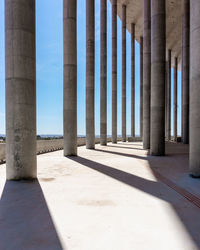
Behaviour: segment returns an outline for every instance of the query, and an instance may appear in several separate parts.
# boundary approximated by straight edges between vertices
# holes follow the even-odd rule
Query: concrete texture
[[[135,137],[135,25],[133,22],[131,25],[131,136],[134,137]]]
[[[5,36],[6,52],[5,56],[6,60],[6,121],[7,147],[6,146],[7,157],[7,179],[28,179],[35,178],[37,174],[36,165],[36,71],[35,28],[35,0],[19,1],[15,1],[5,0]]]
[[[5,182],[5,165],[1,165],[0,170],[0,232],[1,249],[34,249],[102,250],[130,250],[134,249],[141,250],[146,249],[165,250],[195,250],[200,248],[200,232],[199,209],[181,195],[160,181],[156,176],[155,172],[166,176],[185,188],[194,187],[188,191],[199,193],[200,188],[198,180],[190,178],[187,173],[188,163],[187,145],[171,143],[166,145],[166,157],[155,157],[147,156],[147,151],[142,149],[142,143],[121,143],[117,144],[110,144],[106,147],[96,146],[96,150],[87,150],[83,147],[79,148],[79,157],[64,158],[61,151],[38,156],[38,182]]]
[[[105,0],[101,0],[101,6],[100,27],[100,38],[101,42],[100,49],[100,86],[101,84],[100,91],[100,133],[101,145],[106,145],[107,143],[107,1]]]
[[[124,5],[121,6],[122,10],[122,140],[125,142],[127,138],[126,137],[126,6]]]
[[[167,111],[166,109],[167,113],[167,129],[166,133],[167,131],[167,135],[166,137],[169,142],[171,139],[171,50],[168,50],[168,59],[167,64],[168,62],[167,69],[167,89],[166,87],[167,92],[166,96],[167,100]]]
[[[143,37],[140,37],[140,137],[143,137]]]
[[[112,143],[117,143],[117,0],[113,0],[112,3]]]
[[[189,49],[190,41],[190,4],[189,0],[184,0],[183,3],[183,8],[182,27],[183,25],[182,32],[183,30],[182,37],[182,58],[183,62],[182,73],[183,89],[182,87],[183,97],[183,109],[182,113],[183,117],[182,128],[183,126],[183,132],[182,137],[183,143],[188,144],[189,142],[189,53],[190,47]]]
[[[200,93],[200,76],[199,72],[200,64],[200,42],[199,44],[200,38],[200,1],[196,0],[191,0],[190,3],[191,18],[190,29],[191,27],[190,37],[191,41],[190,42],[190,95],[190,170],[193,175],[200,178],[200,131],[199,127],[200,121],[200,97],[199,99]]]
[[[95,31],[94,4],[94,0],[87,0],[86,3],[86,148],[90,149],[94,149],[95,145],[95,119],[94,102],[94,98],[95,76]]]
[[[182,20],[182,0],[176,0],[174,1],[166,0],[166,48],[172,50],[172,57],[178,57],[179,59],[179,70],[180,68],[181,56],[181,52]],[[141,0],[117,0],[118,8],[118,14],[121,19],[122,19],[122,15],[121,4],[125,4],[127,8],[127,28],[131,33],[131,24],[134,23],[136,24],[135,35],[136,39],[139,44],[140,38],[143,34],[143,1]]]
[[[64,156],[73,155],[77,155],[77,26],[76,28],[77,22],[76,23],[77,15],[77,0],[63,0],[63,35],[64,43],[63,47],[64,51],[64,55],[63,90],[63,94],[64,98],[63,103],[63,118],[64,140]]]
[[[160,156],[165,154],[165,57],[166,43],[165,34],[166,36],[165,29],[165,0],[152,0],[151,3],[151,131],[150,150],[152,155]]]
[[[150,0],[143,0],[143,148],[145,149],[149,149],[150,147],[150,103],[151,91],[150,93],[151,85],[151,4]]]
[[[173,70],[174,75],[174,79],[173,84],[174,88],[173,95],[174,98],[173,103],[173,129],[174,137],[173,135],[174,141],[177,141],[177,58],[175,58],[174,61],[174,72]]]

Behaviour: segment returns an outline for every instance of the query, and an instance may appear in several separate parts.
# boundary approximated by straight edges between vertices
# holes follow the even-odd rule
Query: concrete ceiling
[[[171,49],[172,51],[172,67],[173,65],[175,56],[178,57],[179,64],[179,68],[180,68],[181,56],[181,48],[182,14],[182,0],[166,0],[166,43],[167,49]],[[142,37],[143,23],[143,0],[117,0],[118,14],[118,15],[121,19],[122,5],[124,3],[127,7],[127,28],[130,33],[131,27],[131,23],[135,23],[136,27],[136,39],[139,43],[139,39],[141,35]]]

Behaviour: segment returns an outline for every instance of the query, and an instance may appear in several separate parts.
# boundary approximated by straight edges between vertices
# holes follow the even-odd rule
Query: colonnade
[[[28,178],[36,178],[36,96],[35,17],[35,0],[17,1],[5,0],[6,20],[5,26],[6,38],[6,148],[7,176],[8,180]],[[140,106],[140,128],[144,149],[150,149],[151,155],[160,156],[165,155],[165,139],[170,140],[171,136],[171,49],[166,47],[166,0],[143,0],[143,32],[140,39],[141,56],[140,61],[140,87],[141,91]],[[190,143],[190,173],[196,177],[200,177],[200,117],[199,113],[200,107],[200,42],[200,4],[199,0],[183,0],[182,65],[182,86],[183,92],[182,97],[182,135],[183,143]],[[64,99],[63,103],[64,151],[65,156],[77,155],[77,0],[63,0],[63,40],[64,50],[63,79]],[[86,71],[86,148],[95,149],[94,103],[95,75],[94,67],[95,35],[94,0],[86,0],[86,42],[87,46]],[[107,142],[107,0],[101,0],[100,51],[100,144],[105,146]],[[112,142],[117,143],[117,6],[117,0],[112,0]],[[127,141],[126,125],[126,5],[122,4],[122,11],[122,141]],[[134,21],[131,25],[131,136],[135,137],[135,24]],[[177,137],[177,78],[178,58],[174,57],[174,86],[173,115],[174,141]],[[166,48],[168,57],[166,63]],[[190,126],[190,139],[189,136],[189,124]]]

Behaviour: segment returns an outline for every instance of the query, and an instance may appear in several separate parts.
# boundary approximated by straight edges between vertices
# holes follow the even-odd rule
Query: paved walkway
[[[187,146],[180,144],[167,144],[167,157],[147,157],[147,151],[142,150],[142,143],[119,143],[115,145],[110,144],[106,147],[96,146],[96,150],[86,150],[84,146],[79,148],[79,157],[65,158],[62,151],[59,151],[38,156],[38,181],[32,182],[5,182],[5,165],[0,165],[0,249],[7,250],[51,249],[88,250],[141,250],[151,249],[184,250],[200,249],[200,208],[187,199],[183,195],[184,191],[195,196],[198,200],[200,196],[200,180],[188,177],[188,161]],[[169,183],[162,179],[163,175]],[[177,187],[182,190],[178,194]]]

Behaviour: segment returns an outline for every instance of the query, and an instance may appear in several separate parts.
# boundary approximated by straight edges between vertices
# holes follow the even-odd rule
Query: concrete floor
[[[167,157],[153,157],[147,156],[147,151],[142,150],[142,143],[119,143],[115,145],[109,144],[105,147],[96,146],[96,150],[86,150],[84,146],[79,148],[79,157],[63,158],[63,150],[38,156],[38,181],[32,182],[5,182],[5,165],[0,165],[0,249],[5,250],[41,249],[98,250],[129,250],[154,249],[181,250],[200,249],[200,209],[174,190],[156,178],[156,172],[200,198],[200,180],[188,177],[188,161],[187,146],[180,144],[167,143]]]

